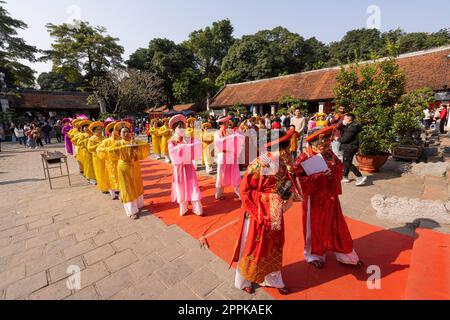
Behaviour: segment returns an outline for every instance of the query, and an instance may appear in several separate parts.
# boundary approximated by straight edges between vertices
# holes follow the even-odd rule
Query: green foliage
[[[300,108],[301,112],[302,112],[303,116],[308,117],[309,115],[308,107],[308,103],[307,102],[300,99],[297,99],[290,96],[285,96],[284,98],[280,100],[278,104],[281,106],[285,106],[285,108],[282,107],[280,110],[286,109],[287,113],[294,113],[296,108]]]
[[[344,106],[355,114],[358,120],[363,125],[363,130],[359,136],[360,142],[360,153],[364,155],[378,155],[390,152],[395,140],[395,133],[393,129],[394,124],[395,108],[400,99],[405,92],[405,76],[400,70],[393,57],[374,63],[361,65],[356,62],[346,68],[342,67],[340,72],[337,77],[337,84],[334,91],[336,97],[335,103],[340,106]]]
[[[218,84],[222,85],[226,83],[256,80],[271,77],[299,72],[306,70],[313,69],[315,64],[320,60],[327,60],[327,51],[325,45],[314,38],[309,39],[305,41],[303,37],[282,27],[278,27],[271,30],[264,30],[259,32],[254,35],[245,36],[235,42],[224,59],[222,65],[222,74],[219,78]]]
[[[40,90],[53,91],[76,91],[79,84],[75,83],[68,82],[63,75],[58,73],[52,72],[45,72],[40,74],[37,80]]]
[[[189,39],[182,44],[189,49],[194,55],[196,67],[202,73],[204,77],[209,79],[212,84],[214,84],[217,77],[220,74],[222,61],[227,54],[230,47],[234,43],[233,33],[234,29],[229,19],[225,19],[213,23],[211,27],[195,31],[190,34]]]
[[[115,119],[119,119],[121,117],[118,114],[106,112],[105,113],[101,113],[99,116],[98,121],[102,121],[102,122],[111,117],[111,118]]]
[[[237,103],[232,107],[227,110],[227,115],[233,115],[237,117],[238,117],[243,114],[246,114],[248,111],[246,107],[240,103]]]
[[[63,75],[68,82],[75,83],[82,80],[82,90],[91,91],[102,78],[113,68],[122,68],[122,55],[124,51],[123,47],[118,44],[119,39],[106,34],[106,28],[98,26],[94,27],[87,22],[80,21],[74,26],[66,23],[59,25],[55,25],[50,23],[46,26],[50,34],[55,40],[50,51],[46,51],[43,61],[51,60],[53,64],[53,71]]]
[[[33,85],[34,81],[34,71],[29,67],[23,64],[21,60],[26,60],[32,62],[36,61],[35,55],[38,51],[36,47],[27,45],[24,39],[18,36],[18,30],[25,30],[28,26],[23,21],[12,18],[3,6],[5,1],[0,0],[0,72],[5,73],[5,82],[8,87],[28,87]]]
[[[193,68],[189,68],[184,70],[182,74],[174,82],[173,87],[174,97],[181,103],[185,104],[190,103],[194,103],[204,101],[208,91],[209,80],[202,77],[204,76],[197,70],[191,69]]]
[[[185,70],[194,68],[193,55],[191,51],[183,46],[179,45],[172,41],[167,39],[153,39],[149,44],[148,48],[141,48],[131,55],[129,60],[127,62],[128,67],[140,70],[144,70],[155,73],[159,78],[163,80],[164,94],[161,104],[165,104],[169,106],[174,106],[177,102],[174,93],[174,82],[179,79]],[[185,96],[185,92],[183,93],[179,91],[177,94],[181,94],[184,99]],[[179,87],[177,90],[181,90]]]
[[[421,130],[420,121],[423,117],[423,110],[429,107],[430,103],[435,101],[434,100],[435,95],[433,90],[429,88],[422,88],[411,92],[402,96],[400,103],[396,105],[393,121],[393,134],[395,135],[398,145],[414,145],[420,142],[414,136],[418,136]]]

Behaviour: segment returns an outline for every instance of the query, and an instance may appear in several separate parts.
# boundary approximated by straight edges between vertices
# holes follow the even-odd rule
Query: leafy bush
[[[347,67],[341,67],[341,70],[337,77],[337,84],[334,91],[336,97],[335,104],[344,106],[356,115],[357,121],[361,123],[363,128],[359,137],[360,143],[360,154],[365,155],[379,155],[390,152],[395,141],[394,119],[400,121],[404,118],[399,114],[396,119],[396,105],[405,92],[405,76],[397,64],[393,56],[385,59],[376,61],[372,63],[360,64],[356,61]]]

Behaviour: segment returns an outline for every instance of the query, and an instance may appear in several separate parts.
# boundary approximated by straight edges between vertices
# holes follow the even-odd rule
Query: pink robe
[[[245,144],[245,136],[242,135],[229,129],[227,136],[223,137],[221,131],[216,131],[214,140],[217,157],[217,166],[218,164],[216,187],[221,188],[229,186],[237,187],[240,186],[241,178],[239,164],[238,160],[243,147]]]
[[[169,150],[169,155],[173,165],[172,201],[180,203],[186,202],[201,201],[201,194],[195,168],[193,164],[193,160],[201,160],[202,148],[201,142],[195,139],[188,138],[189,143],[186,142],[178,144],[173,140],[170,141],[168,146]]]

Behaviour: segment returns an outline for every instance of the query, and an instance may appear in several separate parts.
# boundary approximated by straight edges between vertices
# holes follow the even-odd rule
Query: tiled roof
[[[273,78],[235,84],[226,85],[214,98],[211,107],[214,108],[219,108],[232,106],[238,103],[249,105],[277,104],[284,97],[289,96],[309,101],[313,101],[330,100],[334,98],[333,89],[336,83],[336,76],[340,70],[340,67],[335,67]],[[408,91],[427,86],[437,91],[450,87],[450,46],[446,46],[439,48],[402,55],[397,58],[397,62],[406,75]]]
[[[35,109],[58,110],[95,110],[100,108],[99,105],[88,105],[87,102],[88,94],[76,92],[60,92],[38,91],[19,91],[20,97],[21,97],[18,102],[18,109]]]

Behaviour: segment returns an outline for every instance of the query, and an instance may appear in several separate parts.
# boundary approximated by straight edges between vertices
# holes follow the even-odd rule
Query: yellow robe
[[[169,155],[168,150],[168,143],[172,135],[172,131],[168,126],[164,125],[159,130],[159,132],[158,132],[161,137],[161,154],[165,156],[167,156]]]
[[[70,130],[69,131],[67,134],[72,143],[73,147],[73,155],[76,159],[77,151],[77,147],[74,143],[73,140],[76,134],[80,133],[79,132],[77,128],[74,128]],[[80,165],[80,171],[82,171],[82,167]]]
[[[96,180],[95,172],[93,164],[92,154],[87,150],[89,138],[90,138],[92,134],[84,132],[77,135],[75,137],[76,144],[78,148],[78,152],[77,155],[83,166],[84,175],[87,179],[92,180]]]
[[[96,178],[97,184],[97,188],[102,192],[108,192],[110,188],[109,183],[105,162],[105,160],[98,155],[97,150],[100,145],[105,139],[103,136],[99,137],[95,135],[90,137],[87,144],[87,149],[91,156]]]
[[[138,140],[134,140],[137,146],[132,146],[133,142],[129,141],[120,140],[111,147],[107,149],[108,154],[111,159],[118,161],[118,177],[121,201],[124,203],[129,203],[135,201],[144,194],[143,180],[141,173],[141,167],[139,162],[150,156],[150,144]]]
[[[71,140],[74,147],[75,153],[75,159],[76,159],[78,163],[80,168],[80,172],[84,174],[84,161],[85,161],[84,157],[84,153],[82,149],[80,149],[79,144],[79,140],[82,136],[83,133],[82,133],[77,130],[76,131],[72,133],[72,135]]]
[[[214,142],[214,132],[203,131],[201,137],[203,151],[202,152],[202,162],[203,164],[207,164],[210,166],[212,166],[214,162],[214,147],[210,147]]]
[[[118,176],[118,161],[116,158],[115,160],[110,157],[107,151],[110,147],[116,144],[120,140],[113,137],[111,137],[102,141],[101,145],[97,149],[97,153],[99,157],[105,161],[105,165],[109,182],[109,187],[111,190],[118,191],[120,190]]]
[[[158,155],[162,154],[161,153],[161,137],[159,134],[159,128],[155,127],[151,127],[150,130],[149,129],[152,139],[152,150],[153,154]]]

